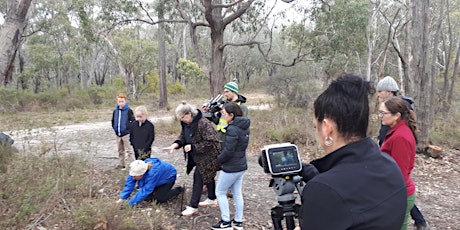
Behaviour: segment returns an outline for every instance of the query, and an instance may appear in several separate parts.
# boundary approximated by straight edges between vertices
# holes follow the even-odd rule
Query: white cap
[[[134,160],[130,165],[129,175],[132,176],[140,176],[144,174],[147,170],[148,168],[148,164],[145,162],[141,160]]]

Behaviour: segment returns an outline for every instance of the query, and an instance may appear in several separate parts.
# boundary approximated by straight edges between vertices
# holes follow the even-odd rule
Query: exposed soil
[[[39,154],[54,151],[60,154],[79,154],[94,164],[95,173],[104,174],[103,191],[106,196],[112,197],[115,202],[121,189],[119,181],[125,179],[114,168],[117,164],[117,153],[114,135],[109,122],[99,122],[55,127],[51,129],[40,129],[14,132],[15,146],[20,150],[27,150],[29,154],[34,153]],[[416,166],[413,172],[413,178],[417,186],[417,205],[424,215],[432,229],[460,229],[460,183],[459,150],[444,150],[442,159],[428,158],[422,155],[417,155]],[[270,176],[265,174],[257,162],[260,146],[251,146],[248,152],[249,168],[244,178],[244,185],[245,215],[244,221],[245,229],[273,229],[269,209],[278,204],[276,195],[272,189],[268,187]],[[162,206],[172,213],[169,219],[161,220],[172,229],[208,229],[221,218],[219,208],[212,207],[199,209],[199,214],[192,217],[180,217],[181,201],[180,196],[174,200]],[[182,185],[184,175],[183,171],[184,161],[181,150],[171,154],[160,150],[161,147],[169,146],[174,140],[176,136],[156,135],[152,157],[157,157],[175,165],[178,171],[177,185]],[[185,198],[183,202],[183,207],[188,204],[191,191],[192,178],[191,173],[185,180]],[[311,151],[308,149],[304,152],[314,152],[317,147],[311,145]],[[163,117],[162,119],[170,120],[172,117]],[[230,198],[230,206],[234,200]],[[298,203],[300,198],[296,194]],[[159,121],[153,118],[154,123]],[[202,201],[206,198],[203,194]],[[308,155],[302,157],[308,159]]]

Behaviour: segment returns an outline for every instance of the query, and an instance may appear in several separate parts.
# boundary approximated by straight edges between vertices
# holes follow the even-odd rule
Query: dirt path
[[[117,164],[117,156],[114,135],[109,122],[98,122],[64,126],[58,126],[47,129],[36,129],[11,132],[16,148],[29,154],[56,154],[60,155],[71,154],[77,154],[93,163],[95,167],[110,173]],[[435,159],[417,155],[417,164],[412,176],[417,186],[417,204],[430,224],[431,229],[460,229],[460,177],[459,160],[460,150],[445,150],[443,159]],[[264,174],[262,169],[257,162],[257,152],[248,153],[249,168],[245,176],[243,185],[245,202],[245,229],[269,229],[272,225],[270,214],[270,209],[277,204],[276,195],[268,185],[270,176]],[[170,219],[164,221],[175,224],[174,229],[207,229],[221,218],[219,208],[200,208],[199,215],[192,217],[181,217],[177,215],[180,211],[180,198],[163,205],[175,214]],[[183,170],[184,163],[181,151],[170,154],[160,150],[161,147],[168,146],[174,141],[174,137],[157,136],[154,144],[152,156],[160,158],[174,164],[178,170],[179,176],[176,183],[181,184],[183,180]],[[121,188],[105,189],[115,201]],[[153,119],[154,123],[164,120],[169,121],[173,118],[167,115],[159,119]],[[186,189],[191,188],[192,179],[190,174],[186,181]],[[187,189],[184,205],[188,204],[190,193]],[[124,180],[124,178],[117,178],[117,180]],[[114,182],[106,186],[117,184]]]

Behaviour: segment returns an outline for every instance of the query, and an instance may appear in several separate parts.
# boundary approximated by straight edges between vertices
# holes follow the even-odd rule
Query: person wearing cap
[[[136,188],[140,188],[127,203],[131,206],[136,205],[143,201],[155,201],[158,203],[163,203],[178,196],[183,190],[183,188],[179,186],[172,189],[175,183],[177,173],[175,167],[169,163],[156,158],[148,158],[145,160],[135,160],[130,164],[129,175],[126,180],[123,191],[120,193],[119,200],[115,203],[119,204],[122,203],[128,199]]]
[[[376,89],[378,98],[380,103],[390,98],[398,95],[399,89],[397,82],[390,76],[386,76],[378,82]],[[411,217],[415,222],[417,230],[424,230],[428,229],[428,225],[423,215],[416,205],[414,205],[410,212]],[[385,140],[387,133],[391,128],[391,127],[387,125],[381,124],[381,127],[379,131],[378,142],[379,146],[382,146]],[[414,110],[412,105],[415,101],[411,97],[405,96],[400,97],[404,100],[408,108],[412,111]]]

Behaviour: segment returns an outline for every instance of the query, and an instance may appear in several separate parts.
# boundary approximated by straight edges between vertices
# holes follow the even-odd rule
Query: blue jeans
[[[244,202],[242,194],[242,188],[243,178],[245,171],[238,172],[232,173],[228,173],[221,170],[219,177],[216,188],[216,194],[218,202],[219,207],[221,212],[221,219],[228,222],[231,221],[230,216],[229,204],[226,193],[229,188],[231,188],[233,194],[233,198],[235,203],[235,215],[234,220],[238,222],[242,222],[243,218],[243,214]]]

